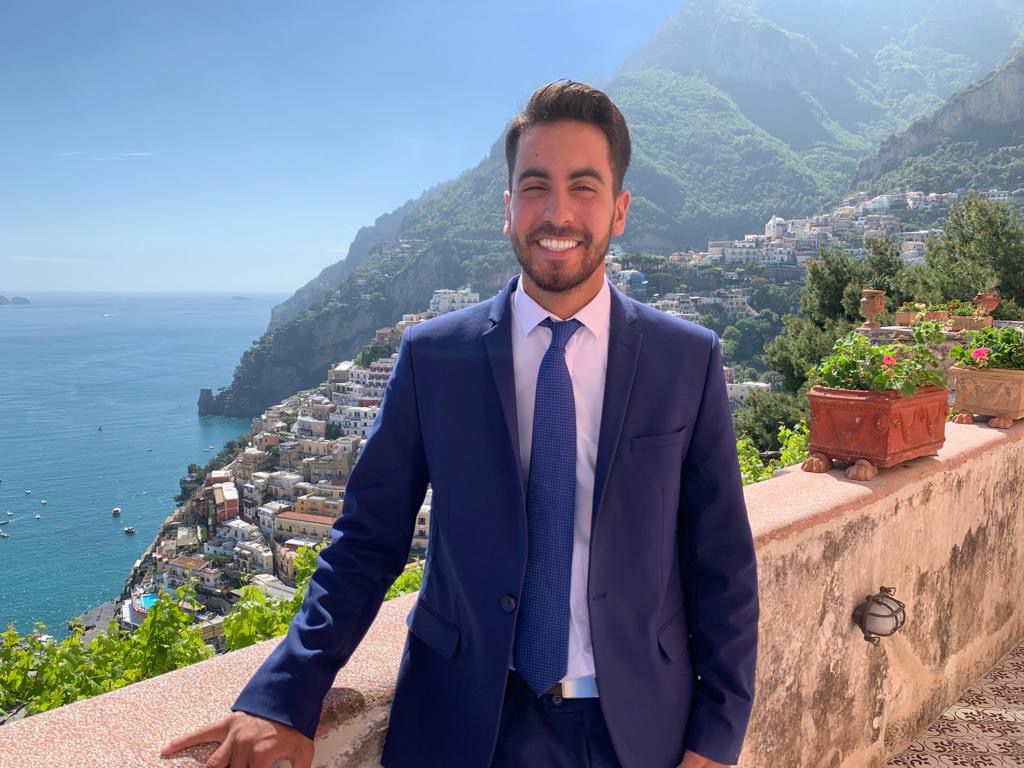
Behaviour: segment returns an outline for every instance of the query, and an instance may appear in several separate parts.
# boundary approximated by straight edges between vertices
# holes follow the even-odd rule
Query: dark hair
[[[512,190],[512,176],[517,154],[519,139],[525,130],[536,125],[563,120],[577,120],[595,125],[603,131],[609,143],[609,160],[613,175],[613,190],[616,195],[621,191],[624,177],[631,158],[631,143],[626,123],[620,111],[605,93],[588,85],[568,80],[559,80],[541,87],[533,93],[521,114],[514,118],[508,128],[505,138],[505,152],[508,168],[508,190]]]

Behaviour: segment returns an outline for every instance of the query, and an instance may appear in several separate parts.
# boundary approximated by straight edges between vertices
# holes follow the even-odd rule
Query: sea
[[[228,441],[249,430],[248,419],[197,416],[199,388],[227,386],[241,355],[266,329],[272,309],[285,295],[27,293],[32,304],[0,306],[0,521],[7,538],[0,537],[0,632],[12,623],[23,634],[41,621],[57,639],[67,636],[67,621],[119,595],[131,568],[173,509],[179,481],[190,463],[206,464]],[[119,519],[111,515],[116,505],[123,510]],[[126,525],[137,529],[133,536],[123,532]]]

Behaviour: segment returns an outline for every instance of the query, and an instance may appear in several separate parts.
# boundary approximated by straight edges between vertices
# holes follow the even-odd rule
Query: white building
[[[770,391],[770,386],[768,383],[756,382],[744,382],[740,383],[727,383],[728,397],[731,405],[734,407],[742,406],[751,393],[755,391]]]
[[[281,513],[287,511],[292,508],[291,505],[278,501],[274,501],[260,506],[257,511],[260,529],[263,534],[268,537],[272,536],[274,529],[276,516]]]
[[[330,423],[339,426],[343,437],[351,437],[366,438],[379,412],[379,406],[343,406],[330,417]]]
[[[464,287],[457,290],[447,289],[442,289],[434,291],[429,307],[432,312],[443,314],[477,304],[480,300],[478,293],[471,291],[469,287]]]
[[[260,574],[273,574],[273,554],[271,548],[265,543],[261,541],[243,541],[237,543],[234,548],[233,554],[236,560],[245,568]]]
[[[260,531],[258,526],[252,524],[236,518],[221,523],[217,528],[218,535],[231,540],[235,542],[255,540],[260,538]]]

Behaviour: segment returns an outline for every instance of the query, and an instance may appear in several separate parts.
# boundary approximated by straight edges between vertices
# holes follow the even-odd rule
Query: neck
[[[561,320],[569,319],[594,299],[600,291],[605,280],[604,269],[596,271],[582,283],[566,291],[546,291],[539,287],[525,272],[521,274],[520,285],[527,295],[545,310]]]

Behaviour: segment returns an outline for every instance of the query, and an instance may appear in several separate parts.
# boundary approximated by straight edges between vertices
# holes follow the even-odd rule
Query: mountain
[[[847,192],[859,158],[875,150],[881,140],[942,103],[951,94],[1008,59],[1024,25],[1024,0],[977,0],[971,4],[941,0],[840,0],[827,4],[805,0],[694,0],[686,3],[625,62],[605,89],[625,113],[634,140],[634,158],[625,183],[634,192],[627,229],[619,244],[628,250],[673,250],[760,229],[771,215],[806,216]],[[385,215],[358,233],[345,260],[329,267],[276,309],[268,333],[242,359],[231,386],[204,406],[204,412],[247,415],[301,387],[323,380],[323,365],[352,355],[373,328],[395,322],[401,312],[424,308],[433,288],[457,287],[458,274],[439,266],[451,248],[482,295],[514,266],[509,245],[501,238],[502,202],[507,176],[500,137],[485,158],[475,167]],[[439,267],[412,270],[424,282],[380,285],[381,302],[365,298],[349,284],[383,270],[399,274],[395,262],[404,253],[423,265],[438,258]],[[403,252],[395,248],[402,242],[416,245]],[[312,330],[322,314],[323,331]],[[480,257],[466,251],[472,242]],[[279,361],[298,367],[284,371]]]
[[[904,132],[883,142],[876,154],[860,162],[855,180],[860,186],[881,191],[911,188],[924,191],[983,190],[998,188],[1011,191],[1024,187],[1024,52],[996,72],[953,96],[931,115],[916,121]]]

